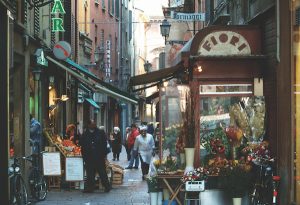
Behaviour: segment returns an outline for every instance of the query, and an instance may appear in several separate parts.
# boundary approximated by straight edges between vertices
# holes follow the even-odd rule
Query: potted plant
[[[234,205],[240,205],[242,197],[246,194],[250,187],[251,181],[251,164],[248,162],[244,160],[230,160],[227,165],[222,168],[221,167],[220,174],[221,178],[220,178],[222,186],[227,194],[233,199],[234,203]]]
[[[157,193],[159,193],[161,189],[160,189],[157,176],[156,175],[154,176],[150,176],[147,178],[146,179],[148,187],[148,192],[150,195],[150,204],[152,205],[156,205],[158,204],[158,200],[160,200],[159,198],[159,194]]]

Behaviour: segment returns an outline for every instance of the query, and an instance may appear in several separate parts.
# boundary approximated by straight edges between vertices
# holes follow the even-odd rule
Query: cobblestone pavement
[[[39,205],[150,205],[150,200],[149,195],[147,192],[147,184],[144,180],[143,182],[142,179],[141,169],[139,168],[138,170],[134,169],[128,170],[125,169],[124,174],[123,185],[113,185],[113,189],[108,193],[104,193],[103,191],[97,190],[93,193],[82,193],[82,190],[75,190],[73,189],[69,191],[66,190],[56,191],[53,190],[49,191],[48,195],[45,201],[38,202],[32,204]],[[108,156],[108,160],[119,165],[125,168],[128,164],[125,148],[123,146],[122,152],[120,157],[120,161],[112,161],[112,155],[111,152]]]

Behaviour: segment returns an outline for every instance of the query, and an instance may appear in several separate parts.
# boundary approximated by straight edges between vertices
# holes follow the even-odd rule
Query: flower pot
[[[163,192],[158,192],[157,203],[157,205],[162,205],[163,201]]]
[[[150,192],[150,204],[153,205],[158,205],[158,202],[157,204],[158,200],[158,192]]]
[[[193,171],[194,169],[194,165],[193,167],[194,161],[194,156],[195,148],[185,148],[185,157],[186,161],[185,159],[186,165],[184,174],[185,173],[186,173],[190,171]]]
[[[163,189],[163,198],[164,200],[168,200],[170,196],[169,190],[167,189]]]
[[[185,153],[180,153],[180,161],[181,165],[184,165],[185,163]]]
[[[242,198],[233,198],[232,197],[233,205],[241,205],[242,203]]]

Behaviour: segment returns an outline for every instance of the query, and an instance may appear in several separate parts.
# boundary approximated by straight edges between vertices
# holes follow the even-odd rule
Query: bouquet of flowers
[[[177,158],[173,156],[170,155],[168,156],[164,159],[163,160],[161,164],[160,168],[162,171],[163,172],[176,172],[177,170]]]
[[[266,161],[271,160],[270,152],[268,148],[269,143],[266,141],[264,141],[260,143],[251,143],[241,151],[245,154],[247,154],[248,161],[250,161],[258,165],[265,162]]]
[[[209,170],[203,167],[198,167],[200,168],[197,168],[192,171],[190,171],[184,174],[181,180],[181,181],[185,183],[185,182],[190,181],[196,181],[207,180],[209,172],[207,171]]]
[[[242,137],[243,137],[243,133],[241,129],[237,127],[233,126],[230,126],[225,128],[225,132],[229,140],[229,142],[232,146],[236,146],[240,145]]]

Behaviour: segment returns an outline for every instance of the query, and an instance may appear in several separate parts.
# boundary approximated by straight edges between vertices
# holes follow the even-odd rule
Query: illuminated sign
[[[63,32],[65,31],[63,25],[63,20],[62,18],[54,17],[52,19],[52,32]],[[55,0],[54,5],[51,11],[52,16],[53,15],[60,14],[64,14],[66,13],[62,4],[61,0]]]

